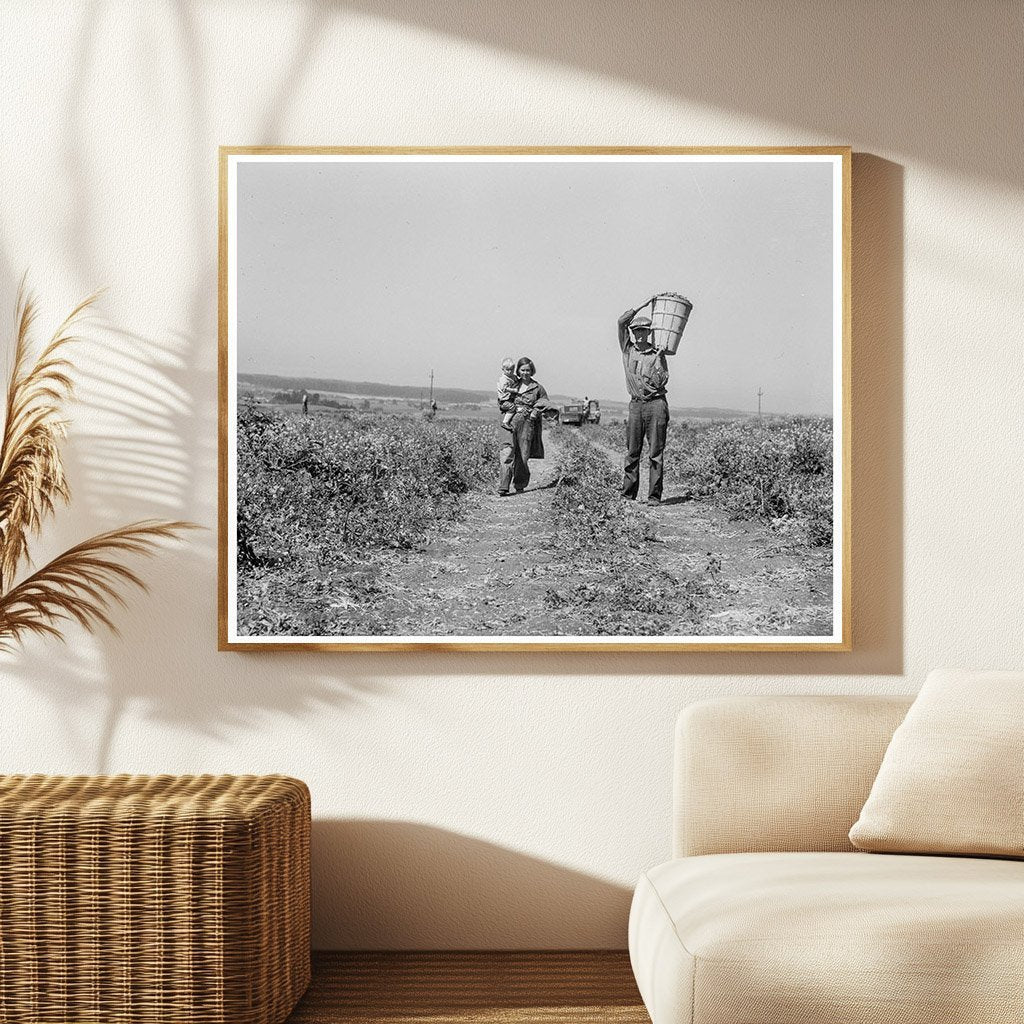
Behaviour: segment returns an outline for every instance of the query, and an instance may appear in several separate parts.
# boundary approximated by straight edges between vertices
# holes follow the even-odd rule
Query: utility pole
[[[758,396],[758,419],[760,425],[762,418],[762,400],[763,390],[759,385]]]
[[[433,392],[434,372],[431,368],[430,375],[430,404],[432,408],[433,402]]]

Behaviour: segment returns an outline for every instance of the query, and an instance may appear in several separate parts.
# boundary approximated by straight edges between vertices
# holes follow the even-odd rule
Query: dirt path
[[[561,446],[556,437],[545,434],[545,459],[531,461],[531,481],[526,491],[501,498],[495,494],[471,493],[467,498],[465,514],[451,529],[421,551],[400,554],[385,571],[381,581],[388,596],[383,611],[394,620],[395,635],[548,635],[551,629],[551,614],[542,603],[545,591],[557,582],[553,572],[548,508],[552,498]]]
[[[379,579],[384,594],[379,607],[395,634],[448,636],[586,634],[586,625],[571,608],[554,612],[543,603],[548,590],[574,586],[574,574],[551,546],[551,504],[561,446],[556,432],[545,435],[546,460],[530,463],[533,474],[529,488],[520,495],[469,494],[463,518],[422,550],[396,554]],[[789,540],[761,522],[732,520],[715,502],[689,499],[667,481],[662,506],[647,510],[656,524],[655,554],[661,566],[679,581],[700,581],[704,607],[700,635],[819,635],[830,632],[832,585],[831,553],[826,549],[814,550]],[[622,466],[622,454],[588,434],[584,436],[617,466]],[[640,495],[647,493],[647,466],[642,467]],[[678,633],[693,634],[693,623],[680,624]]]

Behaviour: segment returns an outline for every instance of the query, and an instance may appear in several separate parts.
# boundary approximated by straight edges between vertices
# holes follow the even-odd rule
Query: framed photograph
[[[845,651],[850,649],[850,149],[833,148],[683,149],[378,149],[222,148],[220,158],[220,493],[219,638],[221,649],[466,650]]]

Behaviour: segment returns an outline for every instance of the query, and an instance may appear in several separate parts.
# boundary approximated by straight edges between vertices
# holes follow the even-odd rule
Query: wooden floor
[[[287,1024],[343,1024],[347,1022],[390,1024],[500,1024],[649,1024],[629,968],[628,953],[615,951],[586,952],[378,953],[315,953],[312,985]]]

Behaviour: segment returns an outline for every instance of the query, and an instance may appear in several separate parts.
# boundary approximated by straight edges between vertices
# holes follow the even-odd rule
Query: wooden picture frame
[[[849,147],[376,147],[221,147],[219,173],[219,649],[373,651],[851,651],[851,151]],[[694,308],[669,374],[670,422],[664,506],[648,510],[612,500],[615,471],[578,469],[589,445],[610,457],[631,413],[614,339],[620,307],[639,304],[645,247],[663,253],[649,289],[685,288]],[[492,332],[487,360],[452,338],[483,322],[483,306],[466,298],[464,315],[451,306],[460,285],[485,283],[502,322],[525,323],[550,408],[542,416],[565,415],[552,444],[559,468],[521,495],[497,499],[484,457],[496,447],[505,459],[495,387],[479,368],[521,354],[515,330]],[[444,510],[407,525],[401,490],[376,486],[387,471],[402,483],[394,452],[422,453],[445,430],[446,452],[479,440],[481,447],[440,498],[418,481],[417,500]],[[599,386],[604,423],[572,429],[577,373]],[[465,524],[500,516],[508,548],[488,547]],[[393,316],[397,277],[412,284],[422,308]],[[391,468],[352,447],[369,432],[382,439]],[[357,504],[341,477],[362,471],[375,489]],[[551,302],[554,275],[577,284],[563,307]],[[452,553],[468,544],[482,569],[472,578]],[[642,336],[643,308],[626,325],[626,345]],[[375,379],[362,370],[369,341],[382,369]],[[663,220],[677,229],[685,257],[674,257]],[[581,537],[566,509],[579,498]],[[563,630],[599,628],[600,633],[540,632],[548,623]],[[476,222],[468,253],[455,243]],[[753,385],[769,399],[755,414]],[[583,322],[565,327],[574,301]],[[609,552],[595,522],[608,521]],[[652,210],[626,223],[625,208]],[[611,365],[618,368],[618,394],[610,391]],[[543,566],[530,558],[541,545],[547,553]],[[603,284],[587,284],[580,266]],[[526,529],[525,547],[510,541]],[[474,378],[456,376],[472,363]]]

